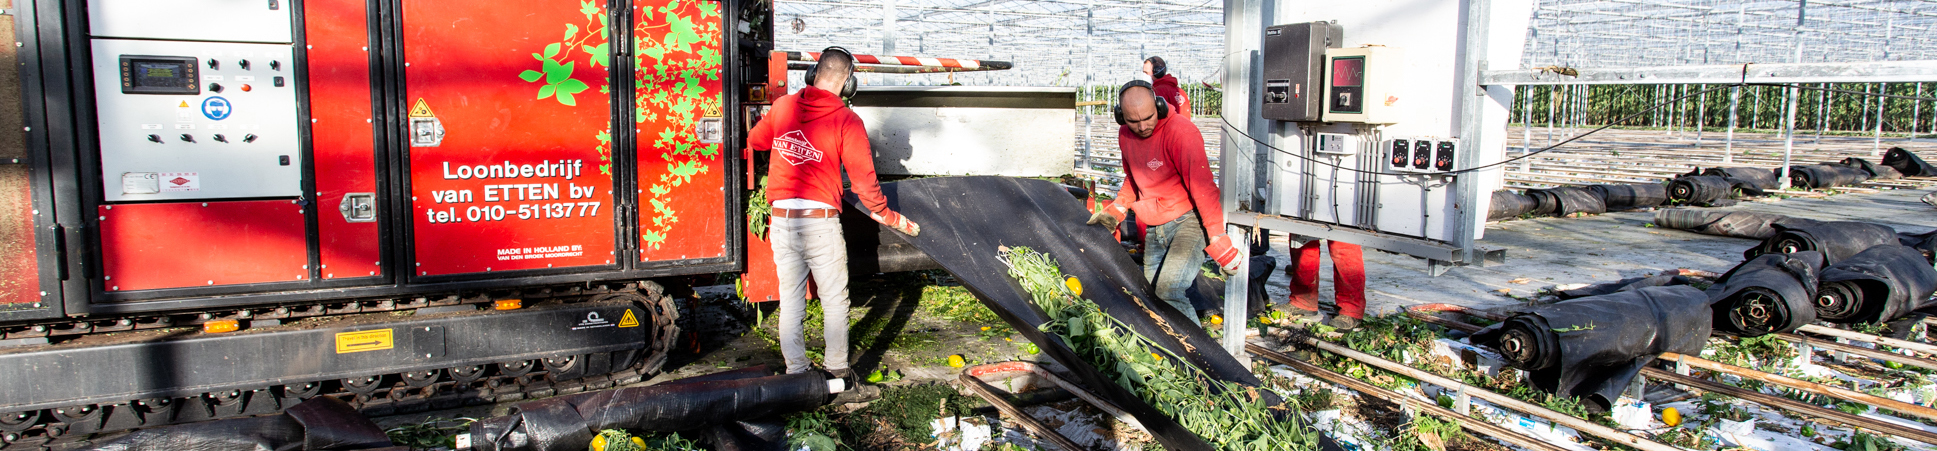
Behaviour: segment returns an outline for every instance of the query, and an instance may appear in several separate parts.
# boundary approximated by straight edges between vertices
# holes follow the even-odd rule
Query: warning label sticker
[[[626,309],[618,325],[621,328],[638,327],[640,324],[632,310]]]
[[[597,311],[587,313],[586,317],[574,325],[571,329],[575,331],[582,330],[599,328],[614,327],[615,324],[605,319]]]
[[[393,329],[380,329],[375,330],[335,333],[335,345],[336,353],[340,354],[393,349],[394,345],[393,334]]]
[[[408,113],[408,117],[434,117],[434,114],[424,99],[418,98]]]
[[[199,191],[199,175],[194,172],[163,172],[158,174],[158,178],[161,192],[186,192]]]

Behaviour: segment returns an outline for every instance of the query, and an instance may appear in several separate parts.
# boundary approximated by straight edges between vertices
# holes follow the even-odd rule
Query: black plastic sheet
[[[1596,196],[1603,199],[1605,208],[1609,211],[1656,207],[1667,201],[1667,190],[1665,186],[1660,184],[1605,184],[1603,185],[1592,185],[1584,188]]]
[[[1580,288],[1556,291],[1555,295],[1564,300],[1607,295],[1622,292],[1631,291],[1649,287],[1690,285],[1694,280],[1690,277],[1679,275],[1657,275],[1630,278],[1617,281],[1595,284]]]
[[[1707,297],[1699,290],[1684,286],[1655,286],[1527,308],[1505,321],[1478,331],[1472,337],[1472,343],[1497,349],[1515,366],[1529,371],[1533,386],[1547,392],[1580,398],[1589,406],[1606,412],[1638,373],[1661,352],[1699,354],[1710,335],[1710,311]]]
[[[1532,197],[1508,190],[1496,190],[1491,195],[1491,201],[1489,206],[1488,221],[1496,221],[1515,218],[1531,212],[1538,206],[1538,202]]]
[[[1876,245],[1899,243],[1900,239],[1895,230],[1885,226],[1859,222],[1840,221],[1836,222],[1817,222],[1791,225],[1775,224],[1776,234],[1744,252],[1745,259],[1764,254],[1815,251],[1821,252],[1826,264],[1834,264]]]
[[[1853,157],[1849,157],[1842,160],[1837,164],[1858,169],[1869,175],[1869,179],[1874,180],[1885,180],[1898,179],[1902,178],[1902,174],[1893,167],[1885,165],[1879,165],[1862,158]]]
[[[1606,213],[1607,207],[1604,200],[1593,192],[1582,188],[1574,187],[1559,187],[1555,188],[1527,190],[1525,194],[1536,200],[1536,207],[1533,213],[1545,216],[1566,216],[1578,213],[1597,214]]]
[[[1937,176],[1937,169],[1914,153],[1899,147],[1893,147],[1886,152],[1881,162],[1884,165],[1892,167],[1905,176]]]
[[[1678,204],[1712,206],[1725,206],[1734,204],[1733,198],[1739,193],[1743,195],[1754,196],[1761,196],[1764,192],[1749,182],[1737,179],[1717,176],[1683,176],[1669,181],[1666,198]]]
[[[1276,258],[1264,255],[1255,248],[1248,264],[1247,310],[1252,316],[1262,312],[1269,302],[1266,290],[1268,280],[1277,266]],[[1186,294],[1193,306],[1199,311],[1217,311],[1223,314],[1226,284],[1226,280],[1211,277],[1201,273]]]
[[[1745,337],[1790,332],[1815,320],[1814,298],[1817,291],[1818,279],[1824,265],[1822,253],[1813,251],[1768,254],[1755,257],[1732,269],[1716,281],[1706,292],[1713,314],[1713,328]]]
[[[1817,316],[1822,320],[1838,323],[1878,323],[1891,321],[1931,304],[1930,297],[1937,289],[1937,272],[1919,251],[1896,244],[1887,244],[1873,247],[1847,259],[1824,268],[1816,301]]]
[[[1690,175],[1702,175],[1717,176],[1739,180],[1764,191],[1779,189],[1777,173],[1773,170],[1765,168],[1743,167],[1712,167],[1704,170],[1700,170],[1698,174],[1691,173]]]
[[[1813,165],[1791,165],[1791,187],[1814,189],[1854,185],[1870,179],[1871,175],[1859,168],[1837,164],[1817,164]]]
[[[318,397],[303,402],[277,415],[239,418],[139,430],[103,441],[87,449],[102,451],[311,451],[383,449],[393,446],[384,431],[344,402],[331,397]]]
[[[1711,235],[1758,239],[1766,239],[1778,234],[1777,225],[1796,226],[1819,223],[1821,221],[1772,214],[1741,211],[1719,211],[1681,208],[1660,210],[1655,213],[1653,224],[1661,227],[1684,230]]]
[[[831,400],[826,383],[828,376],[820,372],[768,376],[763,369],[703,376],[644,387],[632,387],[567,395],[518,404],[511,415],[476,421],[470,427],[473,449],[480,451],[531,451],[585,449],[601,429],[661,432],[694,431],[708,433],[707,428],[726,426],[748,430],[764,419],[787,413],[811,410]],[[710,431],[710,435],[733,434],[729,431]]]
[[[1923,254],[1926,260],[1937,264],[1937,230],[1932,232],[1918,233],[1900,232],[1898,235],[1898,241],[1900,245],[1906,246],[1918,251]]]
[[[1210,445],[1086,363],[1058,337],[1047,336],[1036,327],[1049,320],[1033,303],[1033,297],[1008,275],[1008,267],[999,259],[999,246],[1024,246],[1055,257],[1064,273],[1078,278],[1084,288],[1083,295],[1106,313],[1216,379],[1256,387],[1261,382],[1192,321],[1155,296],[1139,265],[1133,262],[1105,228],[1085,224],[1091,213],[1067,192],[1047,181],[1001,177],[976,176],[926,178],[882,184],[890,206],[923,226],[921,235],[906,239],[931,256],[1003,320],[1076,375],[1081,384],[1133,415],[1168,450],[1208,450]],[[1260,392],[1268,405],[1283,403],[1273,393]]]

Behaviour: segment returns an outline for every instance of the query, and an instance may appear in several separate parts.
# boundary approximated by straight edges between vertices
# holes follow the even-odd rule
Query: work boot
[[[836,378],[841,379],[846,390],[836,395],[833,400],[833,404],[847,404],[869,402],[877,399],[881,396],[879,387],[863,384],[863,380],[859,378],[853,370],[845,369],[830,370],[829,373]]]
[[[1302,322],[1315,323],[1321,322],[1322,317],[1321,313],[1315,310],[1308,310],[1297,307],[1289,303],[1274,304],[1271,309],[1284,313],[1283,323],[1288,324],[1295,325]]]
[[[1347,315],[1340,314],[1333,317],[1325,323],[1341,332],[1351,331],[1357,328],[1361,320]]]

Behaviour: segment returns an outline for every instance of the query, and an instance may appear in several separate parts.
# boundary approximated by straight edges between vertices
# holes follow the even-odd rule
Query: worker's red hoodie
[[[1156,78],[1153,82],[1154,92],[1165,100],[1171,108],[1171,114],[1189,118],[1191,114],[1190,101],[1187,95],[1180,87],[1178,79],[1173,75],[1167,74],[1162,77]]]
[[[809,85],[797,93],[781,97],[774,102],[767,115],[754,126],[747,140],[749,147],[756,151],[775,151],[769,166],[767,198],[771,200],[806,199],[841,208],[842,183],[841,170],[845,166],[853,190],[877,221],[892,224],[900,216],[888,208],[879,186],[866,131],[860,118],[835,94]]]
[[[1226,233],[1219,188],[1215,185],[1206,155],[1204,140],[1197,127],[1186,117],[1173,115],[1161,119],[1150,137],[1138,138],[1127,125],[1120,127],[1118,140],[1121,151],[1121,161],[1129,176],[1113,203],[1134,210],[1139,221],[1152,226],[1167,223],[1195,209],[1210,237]]]

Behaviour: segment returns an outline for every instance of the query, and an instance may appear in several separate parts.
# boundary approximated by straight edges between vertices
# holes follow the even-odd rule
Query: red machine
[[[514,4],[481,0],[42,1],[16,1],[6,60],[21,70],[0,77],[12,109],[0,137],[0,282],[0,449],[33,448],[94,432],[271,412],[314,396],[336,396],[375,414],[573,392],[636,381],[658,370],[678,335],[677,307],[664,288],[683,276],[741,272],[747,266],[743,166],[736,156],[749,92],[765,103],[772,37],[770,2],[547,0]]]

